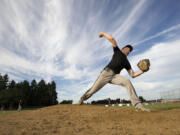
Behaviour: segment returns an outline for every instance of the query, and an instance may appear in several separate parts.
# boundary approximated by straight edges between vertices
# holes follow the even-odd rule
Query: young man
[[[147,111],[149,112],[150,110],[145,108],[141,103],[130,80],[126,78],[119,74],[121,70],[125,68],[128,72],[131,77],[134,78],[144,73],[143,71],[135,72],[133,70],[127,58],[127,57],[129,54],[133,49],[134,48],[130,45],[127,45],[120,50],[117,45],[116,40],[111,36],[103,32],[102,31],[99,35],[100,39],[102,37],[104,37],[111,42],[113,47],[114,53],[112,58],[110,62],[104,69],[100,74],[98,78],[93,85],[80,99],[78,103],[79,105],[83,104],[83,101],[88,99],[89,98],[96,92],[99,90],[108,83],[124,86],[127,90],[130,97],[131,102],[134,107],[143,111]]]

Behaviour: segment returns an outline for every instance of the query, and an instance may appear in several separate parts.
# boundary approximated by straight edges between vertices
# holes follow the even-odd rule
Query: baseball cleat
[[[151,112],[151,110],[146,108],[140,103],[138,103],[135,107],[136,111],[141,110],[142,111]]]
[[[83,100],[81,98],[78,102],[78,105],[82,105],[83,104]]]

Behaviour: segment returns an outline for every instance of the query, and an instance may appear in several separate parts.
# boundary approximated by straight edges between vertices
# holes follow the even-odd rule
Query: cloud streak
[[[176,30],[180,29],[180,24],[176,24],[178,25],[173,26],[158,33],[154,35],[142,40],[135,43],[132,44],[134,45],[138,45],[150,40],[156,38],[165,34],[174,30]]]
[[[60,100],[72,97],[75,101],[93,84],[100,72],[108,63],[113,53],[112,46],[105,38],[99,39],[97,34],[102,31],[106,32],[114,36],[117,40],[119,47],[122,48],[121,44],[128,43],[134,43],[138,47],[143,43],[162,36],[168,37],[166,34],[170,32],[176,35],[179,31],[180,26],[177,20],[174,20],[174,25],[169,24],[170,28],[164,27],[164,31],[154,30],[160,23],[158,18],[161,14],[158,10],[150,11],[153,5],[157,5],[156,1],[147,2],[146,0],[136,1],[88,1],[72,1],[74,0],[64,1],[55,0],[39,1],[26,1],[20,0],[15,2],[13,1],[4,1],[6,0],[0,2],[0,72],[9,74],[11,78],[20,81],[24,79],[32,80],[33,79],[45,79],[46,81],[50,81],[56,77],[57,89],[60,93],[59,98]],[[153,70],[145,75],[146,77],[141,77],[134,82],[135,86],[142,91],[147,85],[149,91],[156,89],[164,82],[163,78],[165,78],[164,74],[171,69],[162,67],[176,62],[179,58],[177,53],[179,41],[169,42],[165,40],[158,44],[153,44],[149,46],[150,50],[144,51],[148,49],[143,47],[141,53],[137,51],[137,55],[130,56],[130,60],[132,61],[132,65],[136,65],[137,59],[144,57],[152,57]],[[120,94],[127,97],[125,90],[120,91],[118,86],[107,85],[102,91],[106,92],[99,92],[91,99],[104,98],[108,96],[115,97]],[[179,73],[177,70],[176,76],[173,72],[171,75],[167,75],[165,80],[176,78]],[[166,58],[169,56],[174,57],[175,58],[169,63]],[[158,33],[151,36],[143,36],[148,33]],[[154,56],[160,57],[161,61],[158,61]],[[122,75],[127,76],[127,73],[123,70]],[[175,71],[179,65],[175,64],[174,69]],[[158,9],[165,9],[161,5]],[[168,55],[162,55],[164,51]],[[157,84],[153,81],[157,78]],[[164,70],[154,70],[160,68]],[[164,18],[171,15],[167,14]],[[177,49],[169,48],[172,46]],[[148,80],[147,76],[152,79]],[[150,72],[153,77],[150,77]],[[156,51],[160,49],[162,51]],[[154,62],[156,66],[154,67]]]
[[[146,1],[144,0],[142,0],[138,2],[132,9],[131,11],[130,9],[130,12],[127,17],[120,26],[117,30],[116,30],[114,35],[118,37],[116,38],[120,38],[120,39],[127,34],[127,33],[136,22],[143,13],[143,10],[145,10],[144,5],[145,7],[145,3]]]

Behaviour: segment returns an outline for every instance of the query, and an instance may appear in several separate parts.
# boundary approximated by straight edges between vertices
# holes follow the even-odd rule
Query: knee
[[[84,99],[82,100],[86,100],[92,96],[92,94],[90,93],[85,93],[82,98]]]
[[[131,84],[131,81],[129,79],[125,79],[124,82],[125,85],[127,85]]]
[[[86,99],[90,98],[92,95],[93,94],[87,93],[85,97],[86,97]]]

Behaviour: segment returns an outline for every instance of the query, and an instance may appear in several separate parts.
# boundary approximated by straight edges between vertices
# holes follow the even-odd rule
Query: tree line
[[[131,103],[130,100],[120,99],[121,98],[113,99],[108,98],[108,99],[97,100],[95,101],[91,101],[91,104],[113,104],[126,103]]]
[[[88,104],[96,105],[99,104],[97,105],[104,104],[102,105],[107,104],[118,104],[123,103],[124,104],[131,103],[131,101],[130,100],[120,99],[121,98],[114,99],[108,98],[108,99],[94,100],[89,103],[85,103]],[[59,104],[72,104],[73,102],[73,100],[64,100]],[[146,102],[146,100],[141,96],[139,96],[139,100],[142,102]]]
[[[112,99],[108,98],[108,99],[97,100],[91,101],[91,104],[117,104],[124,103],[122,104],[126,103],[124,104],[131,103],[131,101],[129,100],[122,99],[118,98],[116,99]],[[146,102],[146,100],[141,96],[139,96],[139,100],[142,102]]]
[[[12,108],[17,108],[18,104],[21,99],[22,103],[22,106],[25,107],[42,106],[46,106],[58,104],[57,97],[56,87],[56,83],[54,81],[47,83],[42,79],[41,81],[37,82],[35,79],[30,82],[30,83],[26,80],[25,80],[21,82],[16,82],[13,80],[9,81],[9,78],[7,74],[3,75],[0,74],[0,104],[1,110],[5,108],[14,109]]]

